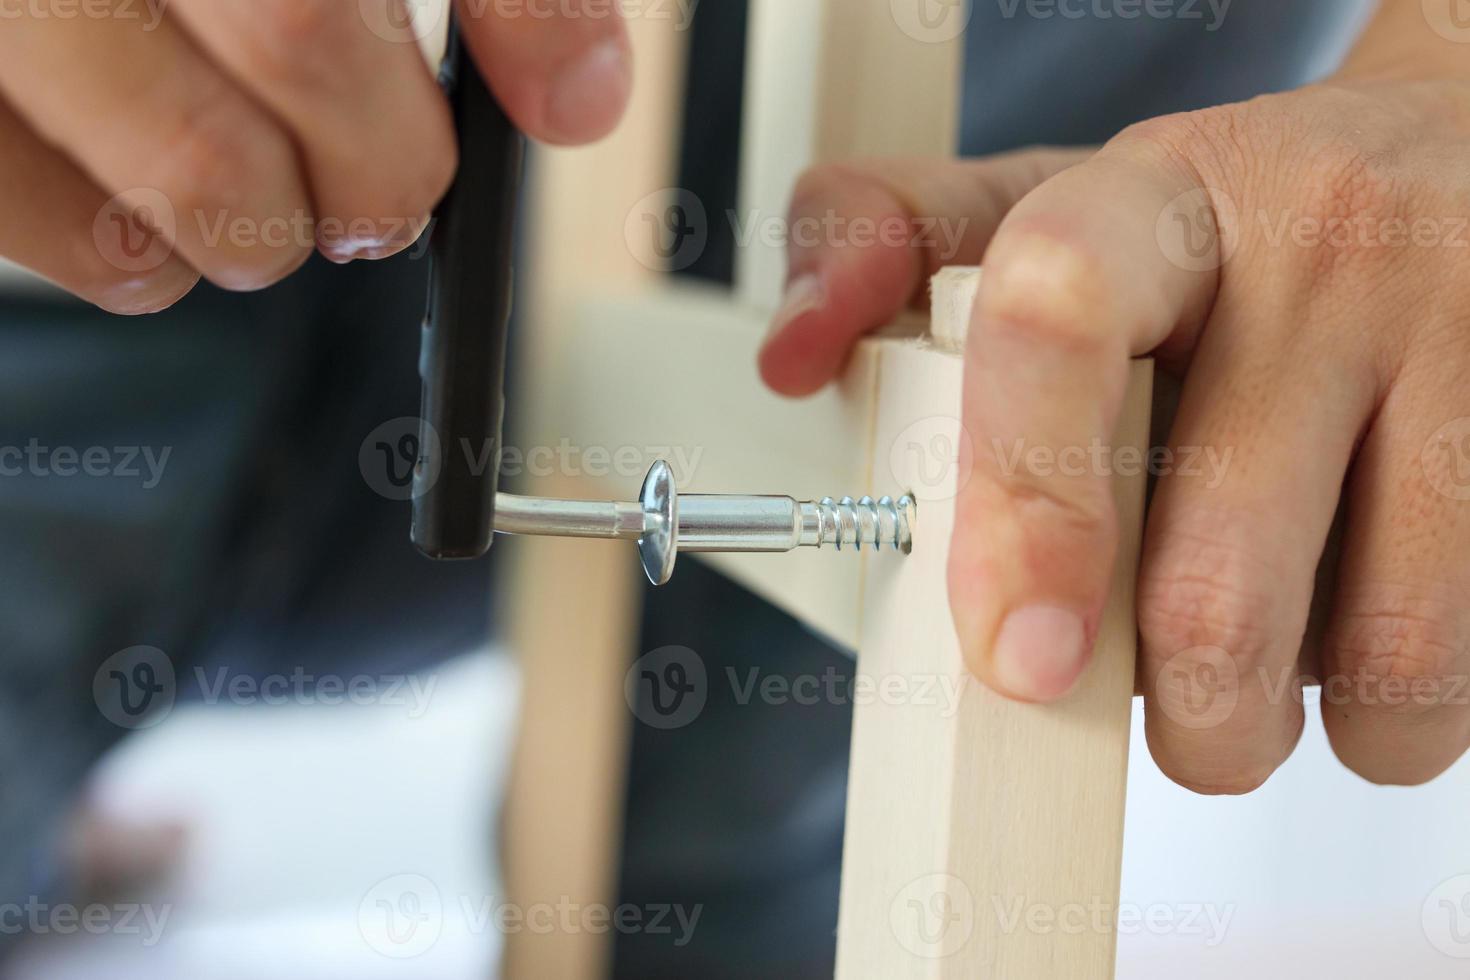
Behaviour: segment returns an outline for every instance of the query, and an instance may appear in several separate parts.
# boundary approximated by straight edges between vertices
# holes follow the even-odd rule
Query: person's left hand
[[[1010,468],[1013,445],[1063,450],[1111,440],[1132,356],[1152,354],[1185,381],[1170,447],[1212,451],[1224,470],[1162,475],[1150,510],[1139,586],[1140,678],[1153,757],[1174,780],[1202,792],[1241,793],[1259,786],[1290,754],[1304,725],[1299,664],[1320,560],[1341,500],[1346,502],[1345,536],[1324,640],[1305,649],[1304,671],[1323,680],[1322,712],[1335,751],[1350,768],[1378,783],[1422,783],[1444,770],[1470,746],[1470,216],[1470,83],[1352,79],[1130,127],[1095,155],[1026,154],[973,163],[892,162],[817,169],[799,187],[793,217],[970,219],[967,237],[948,263],[986,266],[969,333],[963,421],[975,453],[974,473],[960,492],[949,572],[950,600],[969,668],[1001,693],[1036,702],[1062,698],[1080,677],[1096,634],[1118,541],[1108,473]],[[780,393],[805,395],[834,378],[850,346],[921,294],[940,257],[918,246],[841,247],[831,242],[791,251],[792,296],[760,358],[765,380]],[[1224,698],[1200,716],[1191,680],[1211,677]]]
[[[0,16],[0,255],[110,312],[134,314],[163,310],[190,292],[202,277],[227,290],[262,289],[289,276],[316,251],[337,263],[394,256],[421,238],[458,165],[451,110],[418,46],[434,20],[410,18],[410,0],[176,0],[142,3],[102,0],[61,15],[47,3],[7,4]],[[531,138],[562,146],[592,142],[611,131],[625,110],[632,86],[632,50],[619,5],[586,0],[532,7],[454,0],[461,36],[505,113]],[[445,27],[450,2],[420,7]]]

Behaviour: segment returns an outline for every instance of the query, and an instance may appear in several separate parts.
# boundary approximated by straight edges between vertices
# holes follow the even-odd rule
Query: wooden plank
[[[703,453],[687,488],[823,495],[866,493],[878,348],[866,345],[839,388],[808,403],[784,403],[765,393],[754,376],[754,354],[781,292],[785,249],[750,245],[739,253],[741,308],[729,294],[692,299],[683,292],[660,293],[656,264],[635,239],[638,220],[676,197],[672,174],[684,59],[683,38],[660,18],[633,18],[637,73],[632,110],[618,133],[599,147],[536,157],[527,227],[531,240],[519,400],[514,407],[521,449],[560,444],[610,448],[686,445]],[[510,898],[523,904],[542,901],[610,902],[626,722],[602,709],[622,699],[621,677],[634,651],[633,595],[619,548],[575,543],[536,542],[521,545],[514,633],[525,673],[526,709],[506,819]],[[866,153],[952,153],[960,57],[958,43],[918,44],[902,32],[888,0],[756,0],[741,206],[743,219],[782,217],[798,172],[810,162]],[[715,558],[718,567],[840,642],[854,644],[863,565],[847,555]],[[606,972],[606,937],[518,934],[508,938],[507,977],[582,980]],[[591,476],[584,468],[574,474],[512,481],[521,492],[579,496],[628,491],[636,479]],[[565,613],[566,594],[605,597],[579,613],[573,637]],[[854,92],[877,103],[866,110],[853,102]],[[586,694],[562,698],[571,683]]]
[[[951,157],[957,154],[959,113],[964,52],[962,28],[969,22],[964,0],[825,0],[825,18],[814,160],[821,162],[868,156],[906,155]]]
[[[507,897],[524,908],[539,904],[615,905],[617,844],[620,839],[630,716],[622,694],[623,675],[636,656],[639,568],[626,547],[611,542],[518,541],[502,579],[515,584],[508,631],[522,670],[523,709],[503,823]],[[558,446],[564,430],[562,358],[580,343],[571,315],[588,295],[613,295],[656,288],[658,271],[639,263],[626,242],[625,223],[633,201],[673,182],[687,37],[672,18],[644,17],[628,23],[636,52],[634,90],[627,117],[615,135],[592,147],[532,153],[524,220],[527,242],[515,400],[508,423],[511,444],[523,451]],[[507,936],[503,975],[510,980],[596,980],[611,969],[610,933],[519,930]],[[568,471],[510,479],[507,489],[553,496],[589,494],[589,485]],[[634,362],[604,364],[607,375],[586,393],[588,397],[612,397],[608,379]]]
[[[542,419],[549,431],[565,433],[567,449],[578,457],[590,448],[599,453],[602,466],[581,469],[567,489],[575,495],[632,499],[647,468],[659,456],[669,459],[681,491],[696,493],[777,493],[806,499],[879,494],[883,485],[873,480],[875,460],[871,455],[878,380],[878,356],[888,338],[860,343],[839,383],[809,399],[793,401],[775,396],[760,383],[755,366],[764,314],[730,302],[719,289],[690,284],[625,298],[588,299],[568,315],[571,332],[583,340],[565,351],[544,383],[560,395]],[[790,555],[696,555],[849,651],[857,648],[862,563],[827,551],[805,551]],[[972,303],[979,277],[977,269],[953,268],[936,276],[936,301],[953,309]],[[609,365],[624,363],[635,346],[652,352],[649,361],[670,366],[655,374],[641,367],[611,373]],[[935,326],[950,333],[920,339],[944,349],[961,350],[964,330],[937,316]],[[606,462],[621,455],[628,459],[620,467]]]
[[[1004,700],[967,676],[948,608],[945,578],[957,468],[949,467],[943,483],[917,471],[919,456],[889,450],[910,438],[918,422],[928,445],[958,445],[963,357],[930,345],[885,341],[880,363],[873,483],[888,492],[923,483],[912,557],[901,563],[870,561],[863,599],[858,674],[892,695],[860,701],[855,708],[839,933],[838,977],[1103,980],[1112,976],[1116,936],[1105,915],[1117,908],[1136,629],[1132,604],[1145,492],[1141,475],[1115,478],[1123,540],[1095,659],[1075,694],[1056,706],[1023,705]],[[1151,392],[1151,367],[1137,365],[1116,444],[1146,446]],[[936,320],[959,308],[942,296],[935,301]],[[934,332],[952,337],[962,331],[940,322]],[[1094,925],[1092,909],[1104,908],[1102,926]]]
[[[616,852],[620,833],[631,716],[622,694],[622,679],[635,654],[632,641],[637,635],[639,567],[633,554],[621,542],[515,541],[515,576],[509,583],[511,601],[501,608],[517,609],[507,638],[520,663],[522,686],[517,744],[504,814],[506,893],[520,908],[570,901],[580,907],[616,905]],[[507,933],[502,976],[515,980],[547,977],[596,978],[608,974],[610,936],[590,931],[572,933],[520,930]]]
[[[574,320],[584,340],[561,361],[559,420],[577,452],[593,446],[606,458],[626,458],[616,473],[585,472],[577,493],[633,498],[645,471],[660,455],[669,460],[682,493],[779,493],[807,499],[868,493],[871,464],[868,458],[876,380],[876,347],[862,347],[839,384],[813,398],[795,402],[775,396],[760,383],[755,366],[760,316],[730,303],[718,290],[689,286],[637,299],[589,301]],[[788,555],[709,555],[680,557],[680,562],[704,560],[839,644],[855,650],[862,564],[853,552],[807,550]],[[626,359],[633,342],[658,352],[657,362],[670,366],[657,374],[632,367],[620,379],[611,379],[608,366]]]
[[[965,21],[964,7],[928,0],[753,0],[748,48],[740,211],[742,226],[784,218],[797,177],[810,165],[867,156],[955,156],[963,60],[963,37],[947,30],[925,29],[920,13],[934,5],[952,27]],[[776,310],[784,287],[785,245],[756,238],[737,253],[737,291],[742,302],[763,314]]]
[[[740,190],[741,220],[783,218],[795,180],[814,159],[819,93],[819,58],[825,14],[825,0],[751,0],[747,46]],[[782,245],[756,240],[736,252],[736,283],[740,301],[762,313],[774,312],[780,300],[785,276],[785,250]]]

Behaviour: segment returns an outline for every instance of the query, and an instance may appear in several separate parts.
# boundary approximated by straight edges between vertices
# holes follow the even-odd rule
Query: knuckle
[[[839,188],[856,183],[867,183],[867,178],[850,164],[840,163],[825,163],[809,167],[799,176],[792,194],[790,210],[793,215],[802,214],[815,203],[829,198]]]
[[[1467,674],[1466,632],[1454,605],[1445,599],[1432,598],[1397,587],[1370,587],[1367,591],[1344,600],[1326,643],[1332,669],[1324,679],[1323,697],[1331,703],[1347,704],[1413,717],[1441,708],[1470,705],[1470,678]]]
[[[229,110],[196,105],[185,111],[158,154],[161,169],[153,179],[168,192],[177,213],[179,247],[213,282],[228,289],[256,290],[280,281],[300,267],[311,253],[309,204],[297,182],[295,152],[288,138],[243,103]]]
[[[1360,215],[1378,217],[1391,216],[1398,211],[1398,181],[1387,163],[1386,154],[1372,152],[1349,141],[1335,140],[1324,144],[1304,165],[1303,194],[1304,208],[1313,216],[1325,219],[1350,219]]]
[[[1035,474],[1019,470],[1007,473],[1002,466],[985,467],[998,493],[996,506],[1025,520],[1030,528],[1047,530],[1027,542],[1037,562],[1044,567],[1066,567],[1079,545],[1085,545],[1085,553],[1102,556],[1112,554],[1117,532],[1117,516],[1108,479],[1090,474],[1068,476],[1049,473]]]
[[[229,106],[209,98],[198,100],[184,109],[161,147],[159,181],[177,193],[184,208],[217,206],[240,198],[242,188],[280,179],[281,175],[294,172],[294,154],[287,139],[243,106]]]
[[[988,335],[1014,339],[1028,345],[1039,344],[1079,354],[1102,354],[1123,342],[1121,334],[1104,327],[1115,319],[1108,314],[1113,305],[1113,292],[1101,260],[1080,243],[1066,236],[1033,229],[1012,229],[1002,238],[998,238],[987,260],[986,282],[977,303],[977,316]]]
[[[1261,159],[1270,152],[1268,130],[1273,127],[1261,125],[1262,118],[1273,117],[1263,100],[1256,103],[1226,105],[1158,117],[1133,124],[1121,132],[1115,142],[1145,147],[1154,155],[1197,177],[1204,184],[1227,183],[1225,175],[1247,173],[1252,161]]]
[[[398,180],[385,184],[376,195],[382,206],[373,216],[391,219],[413,219],[428,214],[441,200],[447,192],[454,178],[457,167],[457,150],[447,129],[435,134],[430,143],[438,148],[422,155],[411,171]]]
[[[324,56],[329,52],[342,53],[349,38],[347,32],[350,22],[345,6],[330,0],[254,0],[251,16],[242,21],[239,36],[245,58],[255,76],[288,86],[318,88],[332,86],[338,75],[335,64]]]
[[[1295,224],[1305,232],[1295,237],[1303,251],[1312,256],[1312,264],[1322,277],[1338,269],[1360,275],[1364,262],[1384,262],[1391,258],[1394,250],[1378,247],[1381,231],[1391,222],[1406,221],[1409,216],[1403,187],[1386,153],[1375,152],[1347,141],[1335,140],[1323,145],[1303,165],[1298,199],[1300,212]]]
[[[1164,660],[1192,647],[1214,647],[1225,651],[1242,679],[1251,671],[1261,669],[1269,662],[1268,653],[1277,640],[1270,570],[1244,553],[1239,547],[1209,536],[1193,535],[1174,530],[1163,545],[1147,557],[1140,577],[1137,608],[1140,629],[1153,658]]]

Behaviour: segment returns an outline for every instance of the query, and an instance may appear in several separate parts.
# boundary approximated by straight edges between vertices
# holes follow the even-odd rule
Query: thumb
[[[633,56],[621,6],[597,0],[568,0],[537,13],[533,4],[511,5],[478,3],[473,0],[455,0],[461,31],[486,81],[509,117],[531,138],[558,145],[577,145],[601,139],[617,125],[628,103],[632,90]]]
[[[781,394],[796,396],[814,393],[837,376],[850,349],[864,334],[888,324],[922,294],[930,277],[944,265],[976,265],[1008,210],[1045,179],[1091,155],[1092,150],[1030,150],[967,162],[914,159],[878,160],[849,165],[829,165],[809,171],[798,184],[789,213],[788,291],[759,359],[765,383]]]
[[[1129,357],[1151,351],[1176,332],[1198,328],[1208,314],[1218,283],[1218,261],[1182,262],[1162,245],[1159,231],[1172,208],[1209,209],[1209,196],[1193,173],[1146,139],[1124,135],[1088,162],[1054,177],[1017,205],[993,238],[969,328],[962,419],[973,449],[974,471],[956,499],[956,524],[948,571],[951,605],[968,666],[991,687],[1022,700],[1049,701],[1067,694],[1085,668],[1109,589],[1117,543],[1109,445],[1125,394]]]

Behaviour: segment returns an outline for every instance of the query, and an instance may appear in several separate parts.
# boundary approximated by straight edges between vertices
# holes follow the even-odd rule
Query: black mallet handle
[[[422,553],[433,559],[472,559],[484,555],[492,545],[505,399],[504,384],[508,326],[512,300],[515,223],[525,148],[524,140],[493,98],[454,26],[440,78],[451,100],[459,150],[459,174],[436,212],[431,234],[431,282],[420,363],[423,388],[418,464],[415,470],[412,541]]]

